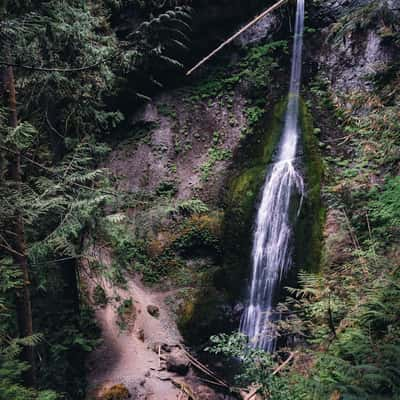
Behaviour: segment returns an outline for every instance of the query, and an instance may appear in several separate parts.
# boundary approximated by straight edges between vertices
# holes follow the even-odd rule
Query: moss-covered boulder
[[[124,400],[131,399],[132,397],[129,391],[125,385],[121,383],[120,384],[100,386],[93,389],[89,392],[87,396],[87,400]]]
[[[300,109],[300,121],[302,132],[302,138],[304,178],[306,189],[306,194],[304,199],[300,215],[295,226],[295,235],[294,264],[298,267],[302,268],[310,272],[316,272],[320,269],[321,254],[323,243],[323,229],[325,217],[325,211],[321,201],[321,183],[323,176],[323,166],[318,143],[318,131],[314,130],[313,118],[308,110],[305,102],[301,102]]]
[[[122,384],[117,384],[106,390],[102,397],[102,400],[126,400],[130,398],[131,396],[127,388]]]
[[[250,276],[250,258],[252,242],[252,231],[260,193],[267,172],[282,131],[287,101],[286,97],[278,103],[270,114],[263,122],[262,126],[266,126],[266,129],[259,128],[254,134],[254,138],[243,152],[244,162],[237,164],[240,166],[232,178],[226,201],[227,205],[224,222],[223,244],[224,266],[218,277],[217,287],[222,287],[226,289],[232,301],[236,301],[245,295],[248,280]],[[319,268],[322,244],[322,229],[324,217],[324,211],[321,204],[320,191],[320,184],[323,172],[318,145],[318,139],[314,130],[312,118],[304,102],[301,102],[300,119],[302,134],[301,148],[303,156],[303,172],[306,188],[306,195],[303,201],[301,212],[295,224],[294,264],[298,267],[305,268],[310,271],[315,271]],[[288,278],[288,283],[295,284],[297,267]]]
[[[246,286],[246,282],[249,276],[249,269],[252,235],[252,227],[260,191],[265,179],[266,172],[279,139],[283,125],[286,106],[286,99],[282,99],[254,131],[248,142],[244,147],[237,164],[238,168],[232,177],[226,197],[226,210],[223,229],[223,240],[224,266],[218,278],[217,285],[226,288],[230,298],[233,300],[238,298]]]

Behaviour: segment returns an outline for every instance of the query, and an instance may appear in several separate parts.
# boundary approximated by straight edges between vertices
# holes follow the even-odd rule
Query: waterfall
[[[304,21],[304,0],[297,0],[297,7],[291,71],[290,88],[283,130],[278,149],[277,156],[266,177],[262,193],[262,197],[257,214],[253,236],[252,261],[252,273],[249,302],[242,316],[240,327],[240,331],[249,337],[250,346],[264,349],[271,352],[275,349],[275,343],[273,323],[276,318],[273,313],[273,306],[280,289],[281,282],[291,267],[291,244],[293,232],[290,215],[291,205],[295,196],[303,196],[304,186],[301,174],[297,169],[295,160],[298,148],[298,143],[300,132],[298,121],[299,115],[299,94],[300,90]]]

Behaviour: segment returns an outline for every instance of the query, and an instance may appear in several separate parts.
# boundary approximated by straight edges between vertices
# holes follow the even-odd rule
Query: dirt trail
[[[164,379],[174,377],[175,374],[160,369],[160,360],[157,350],[159,342],[174,345],[181,343],[181,336],[164,300],[172,292],[151,292],[141,284],[139,278],[133,277],[128,281],[126,289],[116,288],[101,278],[92,276],[87,285],[93,289],[98,283],[104,288],[109,300],[106,307],[96,309],[96,318],[102,330],[103,343],[93,352],[88,362],[89,377],[89,388],[101,387],[122,383],[128,388],[133,398],[151,400],[164,400],[177,399],[180,395],[180,389],[173,385],[171,381]],[[132,329],[122,331],[117,323],[118,317],[117,306],[125,299],[132,298],[136,315]],[[159,318],[150,315],[147,310],[147,305],[153,305],[159,308]]]

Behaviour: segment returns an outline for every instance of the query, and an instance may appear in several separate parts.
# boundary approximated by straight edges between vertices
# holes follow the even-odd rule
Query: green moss
[[[224,251],[224,266],[218,280],[221,286],[227,289],[232,298],[236,298],[243,288],[243,282],[248,279],[251,247],[252,230],[256,209],[257,200],[267,171],[282,130],[287,101],[286,97],[276,105],[272,113],[262,122],[262,126],[268,126],[267,130],[256,128],[255,135],[243,150],[243,162],[237,163],[242,166],[232,179],[226,200],[227,204],[224,225],[223,247]],[[323,167],[319,152],[318,141],[313,126],[312,118],[304,102],[301,102],[300,121],[303,134],[304,171],[307,193],[303,203],[302,211],[295,227],[295,251],[294,258],[295,264],[310,271],[315,271],[319,269],[322,246],[322,229],[326,211],[322,207],[320,195],[320,184],[323,173]]]
[[[232,152],[230,150],[223,148],[212,146],[208,151],[208,159],[200,166],[201,176],[202,181],[208,181],[211,173],[212,173],[215,166],[219,161],[229,160],[232,156]]]
[[[276,105],[271,113],[254,129],[254,133],[244,145],[240,160],[235,161],[241,167],[232,178],[226,198],[226,212],[223,229],[224,267],[217,279],[221,286],[227,289],[230,297],[235,298],[243,287],[243,283],[248,276],[251,245],[251,228],[253,223],[257,199],[265,178],[266,172],[282,130],[283,120],[287,102],[285,98]],[[267,126],[267,129],[261,128]]]
[[[252,98],[264,101],[266,89],[271,85],[272,73],[279,68],[278,58],[287,52],[287,41],[275,41],[260,45],[250,46],[242,50],[242,56],[239,62],[235,61],[226,66],[215,69],[214,72],[209,75],[190,89],[190,102],[196,103],[202,100],[213,99],[219,99],[224,104],[225,102],[228,109],[232,108],[234,91],[239,83],[247,82],[249,85],[249,92]]]
[[[180,311],[180,317],[178,321],[178,326],[180,331],[187,340],[193,345],[199,345],[204,343],[213,335],[221,332],[230,331],[236,328],[234,325],[230,324],[226,317],[226,300],[224,294],[211,286],[209,286],[193,292],[186,298]]]
[[[95,304],[99,306],[104,307],[107,305],[108,301],[108,299],[105,290],[100,285],[96,285],[96,286],[93,292],[93,300]]]
[[[305,102],[301,102],[300,109],[300,120],[302,132],[304,158],[305,180],[307,193],[303,205],[302,210],[295,228],[295,251],[294,258],[295,264],[311,272],[318,272],[320,265],[322,248],[323,244],[322,231],[325,218],[325,210],[322,205],[320,193],[323,174],[323,165],[318,145],[317,131],[314,129],[312,117],[307,108]]]

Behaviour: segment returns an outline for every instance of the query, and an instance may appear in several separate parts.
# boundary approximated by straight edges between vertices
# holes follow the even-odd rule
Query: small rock
[[[243,312],[245,307],[244,307],[243,303],[237,303],[234,307],[233,311],[235,315],[236,314],[240,314],[240,316]]]
[[[142,341],[143,343],[145,339],[145,337],[144,330],[142,329],[140,329],[137,334],[138,339]]]
[[[150,377],[151,374],[150,371],[147,371],[144,376],[146,377]]]
[[[154,305],[148,305],[147,308],[148,313],[152,316],[156,318],[158,318],[160,313],[159,309],[160,308]]]
[[[181,375],[185,375],[188,373],[189,369],[190,362],[182,350],[176,349],[169,354],[165,357],[166,364],[167,370],[171,372],[175,372]]]

